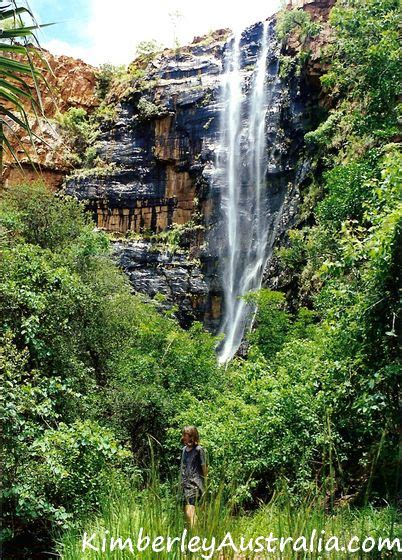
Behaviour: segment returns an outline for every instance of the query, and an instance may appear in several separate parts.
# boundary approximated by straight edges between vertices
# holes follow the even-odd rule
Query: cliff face
[[[155,58],[148,66],[140,87],[133,79],[133,88],[129,88],[119,96],[117,104],[118,116],[115,122],[105,126],[98,140],[97,154],[105,163],[115,165],[116,170],[105,177],[89,176],[68,181],[67,190],[88,202],[94,213],[98,225],[110,231],[159,232],[174,224],[186,224],[197,210],[205,211],[201,201],[197,203],[195,194],[200,184],[201,172],[208,156],[208,147],[216,133],[218,113],[216,97],[222,65],[222,52],[224,44],[217,33],[207,44],[200,43],[181,49],[176,53],[168,51]]]
[[[30,121],[34,134],[34,144],[30,137],[20,130],[15,130],[15,134],[10,136],[10,141],[22,165],[19,167],[8,153],[5,154],[5,165],[4,178],[10,185],[29,179],[36,180],[42,177],[51,188],[56,188],[60,187],[66,174],[71,167],[65,157],[63,146],[63,139],[53,118],[57,112],[63,113],[72,107],[81,108],[90,112],[100,104],[96,94],[96,77],[94,68],[80,60],[65,56],[55,56],[43,49],[41,57],[36,57],[35,63],[41,68],[45,79],[39,83],[40,99],[46,119],[32,115]],[[30,113],[31,107],[25,104],[25,109]]]
[[[208,287],[208,263],[204,253],[205,233],[204,229],[215,208],[214,194],[211,190],[206,171],[213,160],[219,121],[219,86],[226,32],[221,31],[177,51],[166,51],[152,60],[146,69],[140,91],[136,82],[124,92],[111,92],[117,100],[118,115],[115,122],[104,127],[97,143],[97,154],[105,163],[115,165],[115,170],[102,177],[91,175],[67,180],[66,192],[84,201],[92,212],[97,225],[122,236],[129,233],[147,236],[158,234],[173,226],[180,240],[174,255],[159,248],[158,238],[154,244],[137,241],[121,240],[115,247],[118,260],[127,272],[134,287],[152,297],[158,293],[165,295],[168,304],[178,304],[181,323],[186,325],[195,318],[203,320],[208,324],[219,319],[220,309]]]
[[[222,30],[194,40],[191,45],[160,53],[138,70],[134,62],[132,80],[114,84],[105,101],[115,108],[115,118],[103,121],[94,149],[102,165],[101,172],[87,170],[68,178],[64,183],[65,192],[85,202],[98,227],[113,233],[116,239],[114,246],[116,260],[127,273],[134,289],[151,297],[161,293],[164,307],[176,306],[178,319],[186,327],[196,318],[216,333],[222,316],[223,279],[217,249],[226,240],[222,220],[221,196],[217,174],[217,159],[222,111],[221,81],[229,31]],[[267,161],[266,184],[270,191],[270,211],[276,217],[270,234],[274,247],[283,242],[287,230],[296,222],[300,190],[309,171],[309,162],[304,153],[304,135],[311,125],[319,102],[319,76],[323,71],[321,52],[323,44],[329,40],[325,24],[320,35],[310,42],[311,56],[302,73],[282,71],[282,57],[296,59],[302,46],[295,35],[282,46],[275,37],[275,16],[269,22],[270,44],[266,78],[270,84],[270,104],[265,125],[267,140]],[[90,111],[100,103],[95,95],[96,83],[94,68],[66,57],[49,57],[53,70],[59,110],[64,111],[70,107],[82,107]],[[52,128],[47,131],[50,148],[40,145],[33,157],[52,186],[58,186],[68,166],[61,156],[61,136]],[[244,30],[241,40],[241,68],[245,98],[249,93],[261,41],[262,24],[258,23]],[[287,289],[290,280],[279,271],[273,256],[266,265],[264,284],[276,288]],[[333,0],[304,0],[303,5],[314,19],[325,20]],[[53,115],[56,107],[50,101],[46,114]]]
[[[287,9],[299,9],[301,8],[308,12],[311,15],[312,19],[326,19],[328,16],[331,9],[337,1],[335,0],[287,0]]]
[[[196,317],[213,330],[217,330],[222,311],[222,284],[216,248],[224,239],[220,208],[220,192],[216,177],[216,161],[222,105],[220,91],[227,32],[221,31],[176,51],[166,51],[150,61],[141,84],[114,95],[117,102],[117,119],[104,127],[97,143],[97,154],[111,170],[107,175],[86,174],[69,179],[66,184],[66,192],[85,202],[99,227],[115,233],[122,239],[115,245],[116,258],[128,273],[134,288],[151,296],[161,293],[167,298],[167,303],[179,305],[179,319],[186,325]],[[303,139],[317,93],[308,88],[305,78],[295,76],[279,78],[278,71],[281,46],[275,39],[275,18],[269,23],[272,38],[267,69],[272,83],[272,97],[266,124],[268,140],[268,167],[266,180],[270,190],[272,212],[279,212],[274,234],[279,239],[293,222],[297,209],[299,187],[308,169],[308,163],[302,160]],[[241,65],[247,95],[261,40],[262,24],[256,24],[244,31],[241,41],[242,60]],[[180,258],[141,240],[129,240],[130,236],[151,236],[157,243],[159,234],[170,228],[178,232]]]

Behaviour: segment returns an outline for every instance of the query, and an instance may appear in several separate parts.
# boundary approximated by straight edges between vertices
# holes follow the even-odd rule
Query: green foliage
[[[172,226],[167,229],[155,234],[151,233],[148,237],[153,246],[158,250],[166,250],[173,254],[178,252],[183,251],[183,245],[186,241],[186,237],[196,232],[204,230],[204,226],[196,221],[198,221],[198,217],[197,213],[193,213],[193,218],[184,224],[172,224]]]
[[[353,160],[356,155],[363,156],[371,147],[379,145],[384,140],[393,140],[398,134],[398,118],[400,107],[397,101],[401,86],[401,49],[398,35],[399,17],[399,0],[370,0],[360,4],[349,1],[340,3],[331,11],[330,21],[337,38],[327,49],[327,55],[331,62],[330,69],[321,79],[324,90],[332,102],[333,107],[327,119],[318,128],[307,136],[307,140],[325,149],[329,147],[343,160],[348,159]]]
[[[249,333],[249,339],[251,344],[256,346],[266,359],[270,359],[278,352],[284,343],[289,326],[290,319],[289,314],[284,308],[285,304],[285,298],[283,293],[266,290],[261,290],[257,293],[246,296],[246,300],[257,305],[257,314],[256,318],[257,328]]]
[[[280,55],[279,75],[282,79],[286,81],[290,81],[294,76],[300,76],[303,68],[305,66],[311,55],[311,51],[309,50],[301,49],[297,56]]]
[[[97,141],[101,128],[110,127],[117,118],[117,110],[115,106],[107,104],[106,101],[102,101],[95,111],[89,116],[83,108],[70,108],[66,113],[56,115],[56,119],[60,127],[66,150],[65,158],[75,167],[79,167],[82,174],[95,168],[99,170],[99,174],[110,172],[113,162],[109,162],[103,161],[99,155],[99,146]]]
[[[162,50],[162,45],[155,40],[144,40],[137,43],[136,50],[136,56],[140,58],[152,59],[154,56]]]
[[[2,182],[3,168],[3,155],[6,150],[17,163],[21,159],[11,140],[17,130],[19,134],[23,133],[27,134],[33,144],[35,134],[32,129],[32,125],[29,121],[27,107],[36,115],[43,113],[39,84],[47,86],[39,66],[47,67],[47,63],[41,54],[36,32],[39,27],[30,9],[17,0],[11,0],[7,2],[2,2],[0,6],[0,24],[1,32],[0,55],[0,73],[1,77],[0,88],[0,182]],[[29,156],[23,146],[21,146],[25,154]],[[33,88],[28,82],[33,81]],[[16,54],[19,59],[14,59]]]
[[[288,247],[283,247],[278,251],[278,255],[283,264],[284,264],[291,269],[300,269],[304,262],[306,258],[306,245],[305,236],[303,230],[288,230],[288,237],[290,243]]]
[[[320,29],[320,25],[316,22],[312,22],[310,15],[307,11],[300,9],[294,9],[290,10],[286,9],[280,12],[277,18],[277,24],[276,26],[278,38],[284,42],[291,34],[296,33],[301,44],[304,44],[308,38],[313,37],[319,33]]]
[[[391,493],[396,469],[397,405],[398,378],[400,367],[395,336],[399,319],[398,283],[402,226],[402,209],[400,199],[402,164],[399,145],[392,142],[397,128],[397,92],[400,87],[400,47],[397,38],[398,2],[383,0],[368,0],[363,3],[346,0],[338,3],[331,13],[330,22],[337,38],[327,49],[332,62],[329,71],[322,79],[326,94],[331,97],[332,108],[326,120],[306,136],[307,144],[315,150],[316,168],[325,170],[314,177],[315,203],[311,208],[315,221],[289,233],[290,245],[279,252],[282,262],[297,274],[300,294],[308,296],[320,319],[316,329],[315,341],[320,341],[323,368],[319,384],[325,398],[325,409],[331,417],[331,441],[338,460],[333,468],[338,482],[346,492],[357,485],[356,481],[374,476],[381,493]]]
[[[68,179],[77,179],[77,180],[88,177],[92,177],[105,178],[114,173],[118,172],[121,168],[114,162],[107,163],[103,161],[97,156],[97,151],[94,155],[92,151],[87,154],[89,158],[87,163],[89,166],[89,160],[94,157],[93,164],[95,164],[91,167],[78,168],[74,170],[68,175]]]
[[[128,66],[126,71],[118,74],[112,82],[113,87],[110,87],[109,92],[106,96],[104,102],[108,106],[127,99],[133,98],[135,93],[141,93],[153,89],[158,84],[158,79],[149,79],[148,66],[157,53],[150,53],[138,57]],[[137,95],[135,100],[137,102]]]
[[[275,481],[279,476],[285,476],[295,489],[307,488],[312,481],[314,461],[319,463],[323,440],[323,398],[317,395],[317,384],[320,373],[320,347],[313,341],[307,339],[308,329],[301,327],[302,319],[291,338],[279,342],[276,353],[270,341],[265,353],[270,356],[270,363],[265,360],[263,342],[261,338],[247,361],[231,364],[224,383],[207,403],[189,393],[187,397],[187,411],[177,413],[174,429],[169,430],[172,448],[176,431],[183,422],[195,423],[199,427],[203,443],[207,448],[210,458],[210,484],[216,488],[222,479],[226,481],[231,498],[238,503],[246,503],[257,496],[267,497],[273,493]],[[276,312],[278,320],[276,327],[289,322],[276,309],[281,294],[270,293],[270,305]]]
[[[294,9],[290,10],[285,8],[278,14],[277,18],[276,29],[278,38],[286,45],[290,38],[295,38],[300,45],[295,56],[293,52],[290,57],[286,54],[281,54],[279,60],[279,75],[283,80],[288,81],[295,76],[299,76],[310,57],[311,51],[308,47],[308,41],[320,33],[321,27],[319,23],[312,21],[310,15],[307,11],[300,9]]]
[[[325,174],[324,178],[326,191],[324,200],[317,205],[317,217],[320,222],[339,230],[342,224],[346,219],[357,220],[361,220],[364,210],[363,205],[371,196],[371,187],[369,179],[375,171],[368,161],[360,161],[334,167]]]
[[[28,490],[35,488],[37,496],[30,496],[31,502],[34,507],[39,501],[37,497],[44,493],[50,497],[52,503],[63,504],[63,508],[80,516],[90,508],[98,506],[103,495],[108,492],[108,484],[122,466],[129,472],[132,461],[132,455],[128,450],[124,450],[116,441],[114,434],[94,421],[86,420],[76,421],[68,426],[60,421],[56,429],[45,430],[42,436],[35,440],[31,449],[33,461],[31,469],[26,472],[24,478],[24,484]],[[22,513],[22,504],[19,504]]]
[[[43,248],[52,250],[58,247],[64,247],[77,240],[83,231],[90,231],[90,218],[83,213],[83,206],[71,198],[64,198],[62,203],[60,198],[56,197],[39,183],[34,183],[4,190],[0,203],[2,212],[0,225],[8,234],[12,234],[14,238],[22,238],[27,244],[38,245]]]
[[[312,560],[319,557],[317,533],[328,538],[338,537],[340,546],[346,545],[353,538],[352,544],[362,543],[369,536],[374,539],[389,538],[391,542],[397,536],[400,525],[397,512],[390,506],[379,509],[369,507],[358,509],[346,504],[329,516],[326,509],[324,491],[316,488],[313,494],[307,494],[297,501],[292,496],[284,479],[276,487],[276,494],[269,504],[263,505],[250,514],[233,515],[233,502],[222,495],[222,486],[216,491],[209,491],[202,503],[197,508],[197,525],[193,534],[190,530],[182,551],[180,539],[172,542],[171,552],[164,550],[157,553],[162,560],[174,559],[185,560],[190,556],[186,546],[194,535],[193,545],[203,541],[205,557],[214,558],[220,554],[224,557],[232,557],[235,552],[225,547],[220,553],[217,548],[229,531],[235,545],[240,549],[242,543],[257,548],[256,536],[272,534],[276,539],[292,539],[282,552],[277,541],[273,541],[271,551],[267,555],[274,560],[298,560],[300,552],[293,552],[289,544],[304,535],[307,544],[313,541],[316,550],[302,555]],[[113,493],[105,503],[100,515],[83,523],[77,528],[66,532],[58,542],[57,551],[65,560],[74,560],[81,558],[97,560],[101,556],[107,560],[113,560],[117,555],[124,559],[137,554],[137,537],[142,527],[143,535],[149,535],[151,543],[159,536],[165,539],[161,545],[166,547],[166,537],[180,537],[185,527],[181,503],[158,479],[154,479],[142,493],[132,487],[122,495]],[[116,535],[116,526],[124,542],[126,538],[132,539],[133,554],[127,546],[122,553],[117,548],[110,550],[111,536]],[[82,535],[84,530],[89,535],[95,534],[92,544],[100,551],[90,550],[82,551]],[[144,560],[154,560],[155,554],[150,545],[139,553]],[[329,560],[339,560],[340,552],[334,549],[324,555]],[[397,540],[392,551],[386,553],[391,558],[397,558]],[[360,558],[372,558],[372,552],[361,552]],[[104,552],[100,552],[103,536],[106,536]],[[249,550],[248,555],[258,556]]]
[[[400,17],[398,0],[370,0],[363,3],[347,2],[341,3],[331,11],[330,22],[336,32],[337,39],[330,49],[329,55],[333,58],[330,71],[321,80],[331,96],[357,102],[352,109],[352,120],[359,133],[368,130],[373,134],[383,136],[385,132],[388,137],[397,134],[396,122],[396,100],[401,88],[401,48],[398,36],[398,28]]]
[[[192,392],[186,394],[187,409],[177,412],[173,426],[169,431],[168,445],[173,449],[178,428],[184,423],[193,423],[199,427],[202,439],[210,457],[210,484],[216,489],[222,480],[227,481],[229,497],[239,503],[246,503],[257,495],[268,497],[273,491],[275,481],[280,476],[285,476],[296,490],[307,489],[312,482],[314,470],[313,464],[322,461],[325,444],[325,396],[317,390],[324,371],[322,364],[323,346],[316,338],[316,315],[307,309],[301,309],[293,322],[290,313],[284,310],[284,294],[265,290],[246,298],[251,302],[258,305],[256,328],[249,337],[251,347],[246,361],[232,362],[218,390],[214,390],[210,399],[205,402]]]
[[[101,125],[105,123],[113,123],[117,118],[118,112],[116,107],[107,103],[106,101],[103,101],[96,109],[94,113],[92,121],[96,123]]]
[[[56,197],[41,185],[11,188],[2,195],[1,214],[5,241],[2,254],[0,296],[2,311],[1,327],[4,347],[3,380],[6,391],[3,413],[4,436],[3,443],[8,451],[3,473],[3,504],[6,520],[19,529],[34,523],[46,524],[63,522],[72,516],[81,499],[83,507],[95,505],[96,485],[87,496],[87,502],[79,492],[83,482],[74,477],[79,473],[78,465],[68,476],[69,491],[60,489],[68,480],[59,480],[57,468],[68,474],[72,467],[73,448],[85,445],[90,453],[91,446],[103,453],[98,440],[102,435],[112,443],[110,434],[99,426],[80,424],[80,418],[90,415],[92,393],[101,374],[97,349],[93,344],[102,310],[102,292],[91,278],[100,267],[98,259],[103,259],[107,249],[106,236],[94,232],[80,204],[73,200]],[[82,469],[100,476],[93,455],[82,453]],[[123,456],[119,452],[120,462],[99,457],[106,470],[107,464],[123,466]],[[53,446],[55,469],[49,464]],[[94,440],[84,441],[91,431]],[[55,445],[60,436],[60,449]]]
[[[75,515],[97,505],[100,496],[111,477],[117,478],[122,470],[130,471],[130,454],[119,446],[111,432],[92,421],[75,421],[69,426],[60,422],[61,418],[72,418],[82,408],[85,395],[77,391],[77,381],[60,371],[49,377],[43,373],[43,368],[32,369],[31,360],[32,350],[27,347],[19,351],[12,332],[7,330],[2,341],[2,383],[5,393],[1,409],[1,419],[3,428],[2,441],[4,456],[2,476],[2,499],[5,528],[14,526],[17,533],[25,526],[35,525],[45,527],[51,524],[64,527],[73,521]],[[89,392],[95,385],[89,380],[83,380],[81,384],[81,391],[85,383]]]
[[[188,332],[178,329],[176,321],[168,317],[163,317],[149,305],[146,315],[142,316],[138,313],[138,302],[126,299],[120,303],[126,310],[125,318],[119,323],[119,340],[124,340],[124,344],[119,344],[119,352],[112,355],[109,361],[109,383],[106,398],[115,429],[125,438],[129,438],[133,450],[140,459],[147,457],[149,449],[146,434],[150,434],[163,445],[166,427],[170,425],[172,417],[179,408],[186,408],[185,394],[190,389],[201,398],[208,398],[213,388],[219,385],[219,377],[214,350],[215,342],[213,338],[202,330],[201,325],[195,323]]]
[[[119,78],[125,74],[127,70],[124,65],[117,66],[107,63],[103,63],[105,64],[101,64],[96,72],[96,78],[97,94],[100,99],[104,100],[106,96],[109,92],[112,84],[114,80]]]
[[[14,527],[14,536],[38,526],[64,525],[75,515],[98,506],[103,490],[112,481],[120,481],[130,469],[130,455],[120,444],[130,443],[140,462],[145,460],[148,449],[148,434],[163,443],[165,430],[178,408],[187,406],[182,394],[190,387],[205,400],[220,380],[214,351],[215,340],[196,323],[189,331],[183,331],[172,317],[161,315],[156,308],[132,294],[127,279],[109,259],[107,237],[93,228],[79,203],[67,197],[56,196],[39,184],[14,187],[3,192],[0,207],[3,246],[0,274],[1,331],[3,342],[3,380],[6,391],[2,416],[7,457],[3,471],[3,507],[8,527]]]
[[[56,119],[61,129],[63,138],[67,148],[66,158],[74,165],[79,165],[85,162],[85,157],[87,149],[94,144],[99,132],[93,125],[85,109],[71,107],[66,113],[56,115]]]
[[[138,102],[137,106],[138,116],[140,120],[145,121],[155,119],[161,116],[166,113],[166,109],[143,97],[141,97]]]
[[[122,66],[115,67],[109,64],[101,66],[97,74],[98,94],[107,108],[111,102],[116,104],[116,92],[118,101],[131,96],[134,92],[141,91],[151,88],[155,83],[154,81],[147,79],[147,65],[162,51],[162,46],[154,40],[150,41],[142,41],[138,43],[136,51],[136,58],[127,68]]]
[[[132,455],[146,473],[150,466],[149,440],[156,442],[154,454],[162,475],[176,476],[180,429],[185,424],[197,424],[210,459],[210,488],[218,493],[223,484],[237,506],[272,496],[283,478],[298,497],[323,485],[325,508],[347,494],[364,503],[369,493],[392,498],[396,467],[399,361],[397,334],[400,323],[399,290],[402,230],[400,194],[402,159],[395,135],[398,114],[396,98],[398,49],[395,38],[397,2],[388,0],[344,1],[333,10],[330,21],[337,39],[330,48],[332,67],[322,81],[332,102],[329,117],[305,138],[316,159],[314,180],[303,200],[305,221],[289,233],[289,244],[278,253],[298,286],[293,293],[309,305],[308,310],[292,297],[292,307],[286,306],[285,295],[266,289],[245,298],[256,310],[255,327],[248,340],[248,359],[235,359],[225,370],[216,366],[215,341],[197,322],[186,332],[179,327],[171,311],[162,314],[157,301],[150,302],[132,293],[128,281],[109,259],[107,237],[93,228],[79,203],[50,193],[40,186],[24,186],[3,191],[0,207],[2,250],[0,292],[2,341],[2,370],[5,392],[2,414],[5,453],[3,503],[9,536],[36,529],[37,524],[65,527],[76,513],[86,514],[108,501],[103,488],[117,484],[127,488]],[[81,157],[96,166],[95,124],[110,117],[105,102],[95,118],[75,109],[60,118],[65,131],[81,148]],[[299,29],[305,38],[314,32],[304,11],[286,13],[280,23],[283,37]],[[143,506],[127,520],[157,519],[159,510],[145,507],[146,501],[167,491],[158,486],[157,491],[135,496]],[[185,228],[177,227],[152,240],[174,249],[180,245]],[[135,91],[140,90],[144,70],[139,63],[126,80]],[[143,96],[139,109],[145,118],[159,117],[158,108]],[[162,524],[171,517],[160,516]]]
[[[280,59],[279,75],[282,79],[286,79],[291,75],[294,70],[296,65],[296,61],[295,57],[293,57],[285,55],[281,55],[279,61]]]

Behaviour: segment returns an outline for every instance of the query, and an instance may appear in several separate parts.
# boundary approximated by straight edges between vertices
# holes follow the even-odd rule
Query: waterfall
[[[267,152],[265,124],[268,105],[266,65],[269,45],[268,34],[268,23],[264,22],[258,56],[248,91],[241,69],[241,34],[236,35],[228,44],[225,59],[221,102],[223,106],[221,119],[220,144],[218,149],[217,166],[220,185],[222,218],[224,222],[226,243],[220,254],[224,297],[224,309],[221,327],[224,339],[218,351],[220,363],[224,363],[231,359],[240,345],[246,328],[251,323],[253,311],[252,307],[242,297],[247,293],[260,288],[267,255],[270,225],[266,184]]]

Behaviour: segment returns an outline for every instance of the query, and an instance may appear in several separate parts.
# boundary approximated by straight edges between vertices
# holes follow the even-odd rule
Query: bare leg
[[[186,505],[185,506],[185,512],[186,520],[190,528],[193,528],[196,522],[195,507],[196,506],[188,504]]]

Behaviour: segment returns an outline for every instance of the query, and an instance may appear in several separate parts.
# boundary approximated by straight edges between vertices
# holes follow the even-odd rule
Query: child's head
[[[197,428],[194,426],[185,426],[182,431],[182,441],[185,445],[194,446],[198,445],[199,443],[199,434]]]

